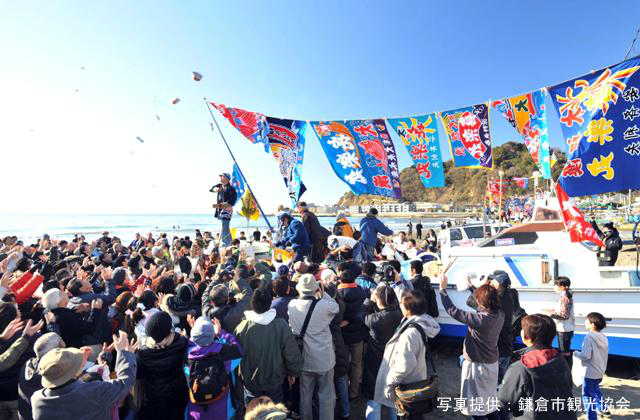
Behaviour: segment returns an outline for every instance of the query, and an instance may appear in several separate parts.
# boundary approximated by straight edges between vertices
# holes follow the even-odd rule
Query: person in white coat
[[[432,317],[427,314],[427,302],[422,291],[412,290],[404,293],[400,301],[400,308],[404,318],[394,334],[385,347],[384,356],[376,380],[374,402],[380,404],[392,413],[391,418],[395,417],[395,390],[398,385],[411,383],[423,380],[428,378],[426,359],[426,349],[420,333],[417,328],[403,328],[409,323],[415,323],[421,326],[427,337],[432,338],[440,332],[440,326]],[[380,419],[380,410],[376,412],[368,412],[367,419]]]

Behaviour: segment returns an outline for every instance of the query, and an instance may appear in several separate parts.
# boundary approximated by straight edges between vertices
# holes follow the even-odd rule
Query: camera
[[[384,262],[377,267],[376,272],[376,276],[378,279],[378,283],[382,281],[388,283],[395,283],[395,278],[396,274],[395,270],[393,266],[387,262]]]

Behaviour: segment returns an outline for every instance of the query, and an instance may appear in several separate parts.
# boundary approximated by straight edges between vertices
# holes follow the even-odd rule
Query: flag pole
[[[222,132],[212,111],[209,103],[206,98],[204,98],[208,111],[216,126],[218,132],[229,153],[239,172],[242,177],[247,188],[252,195],[256,204],[270,231],[273,231],[273,228],[270,223],[259,203],[256,196],[253,192],[247,180],[239,166],[236,159],[227,142]]]

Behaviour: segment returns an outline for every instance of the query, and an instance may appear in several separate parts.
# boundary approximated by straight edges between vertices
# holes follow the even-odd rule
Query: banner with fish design
[[[271,152],[277,162],[292,203],[292,207],[295,207],[301,196],[306,189],[301,179],[305,142],[304,130],[307,125],[305,121],[282,119],[271,117],[266,117],[269,129],[268,138]]]
[[[488,103],[484,103],[439,113],[445,129],[449,142],[451,154],[455,167],[475,167],[489,169],[493,169],[493,158],[489,128],[489,108]]]
[[[399,118],[389,119],[388,121],[401,138],[407,149],[413,161],[423,185],[427,188],[444,187],[445,183],[444,168],[442,160],[438,134],[437,119],[435,114],[426,115],[406,118]]]
[[[266,152],[269,153],[269,141],[267,135],[269,131],[268,124],[265,116],[259,113],[248,111],[238,108],[228,107],[222,104],[210,102],[232,125],[252,143],[257,144],[263,144]]]
[[[543,88],[526,94],[498,100],[492,102],[492,106],[499,111],[524,139],[525,144],[538,168],[544,179],[551,179],[551,170],[549,146],[548,132],[545,105],[545,92]]]
[[[640,162],[640,56],[631,59],[548,88],[560,120],[561,127],[568,149],[568,160],[562,170],[559,182],[569,197],[598,194],[629,189],[640,189],[640,178],[638,169]]]
[[[402,198],[400,184],[398,162],[395,149],[383,119],[373,120],[351,120],[342,122],[336,121],[331,122],[319,121],[310,122],[320,142],[324,152],[337,176],[350,187],[355,195],[368,194],[397,198]]]
[[[237,164],[238,163],[234,163],[230,182],[232,186],[235,190],[237,199],[238,200],[244,195],[246,187],[244,180]]]

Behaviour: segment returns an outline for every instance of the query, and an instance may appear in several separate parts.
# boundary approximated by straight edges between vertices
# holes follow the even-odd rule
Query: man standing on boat
[[[617,261],[619,252],[622,248],[623,244],[618,231],[612,222],[605,223],[601,231],[594,220],[592,220],[591,225],[605,245],[605,253],[603,258],[599,256],[599,266],[614,266]]]
[[[297,209],[301,216],[304,227],[308,235],[311,245],[309,260],[316,263],[320,263],[324,260],[328,250],[327,247],[327,239],[331,233],[326,228],[322,227],[316,215],[312,212],[309,209],[306,202],[299,202]]]
[[[222,173],[220,176],[220,183],[211,188],[211,192],[217,192],[217,202],[212,207],[216,209],[214,216],[222,222],[221,233],[221,242],[224,247],[228,247],[231,243],[230,221],[233,213],[233,206],[237,199],[237,194],[230,182],[231,176],[229,173]]]
[[[376,208],[371,208],[365,217],[360,221],[360,230],[362,234],[362,241],[365,245],[368,257],[368,261],[372,261],[375,260],[375,250],[378,239],[378,233],[387,236],[393,235],[393,231],[384,225],[377,217],[378,212]]]

